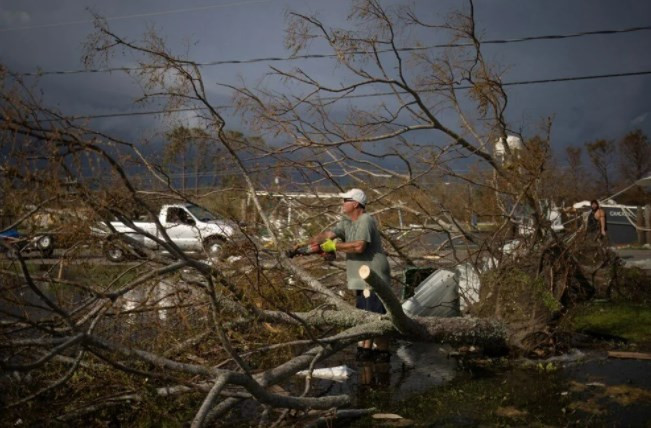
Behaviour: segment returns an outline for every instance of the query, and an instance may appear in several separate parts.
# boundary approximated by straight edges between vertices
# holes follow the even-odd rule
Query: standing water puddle
[[[451,348],[445,345],[426,343],[414,343],[400,342],[392,347],[393,353],[390,362],[356,361],[354,346],[321,363],[323,367],[329,367],[345,365],[353,371],[346,381],[336,381],[312,379],[314,394],[323,395],[349,394],[353,396],[353,407],[374,407],[378,408],[391,405],[449,382],[457,375],[458,365],[455,359],[448,357]],[[302,389],[302,379],[295,377],[295,388]]]
[[[405,419],[390,422],[391,426],[496,426],[611,426],[642,427],[651,426],[651,361],[623,360],[607,359],[604,354],[574,354],[584,355],[577,361],[562,357],[543,362],[533,361],[525,367],[504,361],[490,363],[488,368],[466,367],[448,356],[450,348],[442,345],[418,343],[411,344],[402,342],[395,346],[390,363],[376,363],[356,362],[353,349],[325,362],[325,366],[346,365],[355,371],[345,383],[314,379],[313,393],[330,395],[339,394],[352,394],[354,408],[376,408],[377,412],[398,414]],[[379,421],[369,416],[353,422],[353,426],[378,426]]]

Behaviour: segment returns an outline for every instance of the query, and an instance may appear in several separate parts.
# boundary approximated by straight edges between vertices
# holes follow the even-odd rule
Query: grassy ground
[[[573,331],[599,333],[623,338],[630,342],[641,344],[651,344],[651,306],[630,302],[593,302],[577,308],[569,317],[569,325]]]

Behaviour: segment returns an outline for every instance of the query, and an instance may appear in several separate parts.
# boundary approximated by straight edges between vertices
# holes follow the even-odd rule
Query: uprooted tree
[[[202,192],[197,184],[191,197],[179,190],[159,159],[145,154],[139,144],[101,133],[43,105],[20,79],[5,70],[2,76],[2,181],[4,206],[13,210],[17,227],[40,211],[73,208],[81,220],[65,251],[57,253],[56,263],[37,267],[20,253],[2,265],[1,330],[2,403],[4,418],[25,418],[24,410],[48,403],[31,420],[74,421],[96,414],[123,414],[135,421],[134,408],[169,414],[173,410],[199,427],[216,421],[244,402],[258,402],[261,421],[280,423],[290,410],[341,408],[351,403],[347,395],[312,397],[309,376],[302,391],[289,393],[280,386],[299,370],[309,369],[359,340],[383,334],[407,339],[528,350],[549,339],[548,322],[553,314],[591,288],[592,280],[577,255],[578,239],[570,242],[552,231],[540,201],[549,196],[549,139],[543,126],[542,136],[523,141],[525,150],[510,148],[506,116],[507,96],[501,85],[500,72],[485,62],[474,26],[472,1],[466,14],[453,15],[443,26],[423,21],[407,8],[385,10],[375,0],[354,3],[349,30],[330,28],[315,17],[290,13],[286,46],[297,55],[314,46],[330,48],[344,83],[321,81],[302,68],[271,68],[270,76],[285,85],[284,90],[233,86],[235,103],[251,135],[273,136],[264,140],[229,129],[222,113],[212,103],[198,64],[169,53],[159,37],[149,32],[140,42],[122,39],[99,16],[84,59],[90,62],[105,61],[117,52],[135,56],[140,66],[130,72],[144,90],[141,99],[163,99],[168,110],[195,108],[201,124],[201,144],[220,154],[219,162],[237,170],[237,178]],[[392,261],[395,285],[368,278],[389,311],[385,317],[356,310],[339,292],[345,288],[341,261],[329,264],[310,259],[290,260],[283,253],[305,234],[327,227],[336,219],[339,204],[321,196],[355,186],[368,189],[370,212],[382,221],[386,249]],[[429,264],[433,253],[442,254],[449,264],[468,262],[486,284],[473,312],[485,317],[408,317],[393,290],[400,286],[400,272],[405,266]],[[197,203],[231,215],[248,202],[255,213],[240,218],[239,238],[224,245],[224,257],[191,254],[178,247],[156,217],[159,205],[169,201]],[[151,251],[131,236],[115,234],[100,239],[124,244],[133,251],[130,264],[105,266],[88,255],[104,243],[90,232],[92,225],[116,219],[154,240],[163,251]],[[527,208],[526,233],[506,252],[503,244],[512,237],[514,219]],[[479,239],[469,225],[472,214],[494,221],[495,227]],[[134,213],[150,215],[161,233],[149,235],[134,222]],[[435,49],[417,44],[431,36],[449,39],[448,47]],[[279,200],[293,211],[290,221],[277,222]],[[423,239],[433,235],[446,237],[438,248],[423,247]],[[290,177],[292,187],[274,183],[274,176]],[[181,134],[171,129],[175,145],[186,147]],[[492,154],[495,141],[503,141],[500,159]],[[454,167],[462,162],[472,172],[458,175]],[[147,186],[131,174],[147,174]]]

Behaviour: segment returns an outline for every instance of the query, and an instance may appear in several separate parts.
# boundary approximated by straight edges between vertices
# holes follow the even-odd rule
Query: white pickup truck
[[[234,222],[218,218],[213,214],[198,206],[191,204],[162,205],[158,218],[160,223],[171,240],[181,249],[187,251],[200,252],[204,251],[211,256],[215,256],[219,254],[226,240],[233,238],[237,231],[237,226]],[[155,222],[134,221],[135,229],[130,227],[121,222],[110,222],[111,226],[120,234],[126,234],[140,242],[146,247],[152,249],[159,249],[158,243],[145,234],[149,234],[163,240],[165,240]],[[125,250],[118,245],[109,242],[105,247],[105,254],[108,259],[115,262],[122,261],[126,255]],[[104,236],[110,233],[108,226],[102,222],[97,228],[92,228],[95,235]],[[144,234],[137,229],[143,230]]]

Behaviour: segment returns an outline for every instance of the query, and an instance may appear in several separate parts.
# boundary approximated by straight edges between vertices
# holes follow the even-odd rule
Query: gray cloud
[[[288,55],[283,46],[286,9],[318,13],[324,21],[340,27],[347,27],[348,2],[283,0],[257,3],[222,2],[231,5],[221,8],[156,16],[127,18],[109,22],[116,33],[138,41],[150,25],[164,36],[172,52],[200,61],[239,59]],[[651,76],[632,77],[508,87],[509,100],[508,117],[516,129],[523,129],[527,135],[537,134],[542,118],[554,117],[553,136],[556,146],[575,145],[599,138],[617,138],[636,127],[651,135],[648,113],[651,109]],[[11,27],[25,25],[33,29],[4,32],[0,38],[1,62],[13,71],[70,70],[82,68],[80,58],[85,37],[92,31],[87,6],[106,16],[125,16],[206,5],[199,0],[126,1],[68,0],[35,3],[6,0],[0,15],[5,28],[9,27],[4,12],[21,10],[30,21],[20,24],[21,14],[13,15]],[[651,31],[626,34],[485,46],[487,58],[506,70],[504,81],[512,81],[651,70]],[[475,3],[477,25],[485,39],[518,37],[648,25],[651,14],[651,2],[632,1],[580,0],[570,2],[494,0]],[[141,88],[122,73],[45,76],[38,82],[48,103],[71,115],[123,113],[139,109],[133,103]],[[214,104],[230,104],[230,94],[216,83],[240,84],[241,79],[249,85],[261,83],[281,92],[291,90],[268,77],[269,64],[260,63],[204,67],[202,71]],[[92,125],[133,137],[153,135],[160,126],[160,119],[135,116],[93,121]],[[329,84],[338,85],[350,80],[345,69],[334,67],[331,60],[318,59],[272,64],[283,69],[302,67]],[[442,23],[449,11],[460,2],[415,2],[421,16],[429,22]],[[239,127],[239,119],[227,113],[232,128]],[[115,59],[121,64],[133,63],[134,58]],[[446,114],[446,122],[457,123],[454,115]],[[322,53],[326,50],[315,44],[314,51]],[[370,105],[380,100],[371,99],[360,105]],[[54,23],[69,23],[55,27],[46,27]]]
[[[26,25],[30,23],[30,15],[28,12],[21,10],[14,10],[0,9],[0,28],[12,28]]]
[[[635,126],[639,126],[646,122],[649,116],[649,112],[645,110],[645,112],[635,117],[631,120],[631,125]]]

